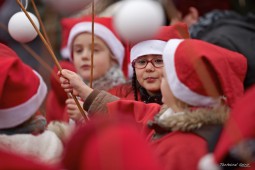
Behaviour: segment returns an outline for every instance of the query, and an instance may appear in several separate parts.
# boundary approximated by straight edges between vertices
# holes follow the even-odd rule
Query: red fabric
[[[207,144],[205,140],[198,136],[192,133],[172,132],[158,140],[151,142],[152,149],[156,152],[155,153],[161,161],[161,164],[164,165],[164,169],[167,170],[197,170],[197,165],[201,157],[205,155],[207,152]]]
[[[55,167],[41,163],[33,161],[32,158],[26,157],[3,151],[0,150],[0,169],[3,170],[61,170],[57,167]]]
[[[178,22],[178,23],[168,26],[161,26],[154,35],[140,39],[130,43],[130,49],[131,47],[130,56],[130,62],[132,62],[136,59],[142,55],[158,54],[162,54],[163,53],[163,49],[165,44],[162,42],[167,42],[171,39],[189,39],[190,37],[188,29],[188,26],[184,23]],[[129,70],[129,72],[133,72],[133,70]],[[129,69],[132,69],[131,65]],[[145,41],[149,40],[149,42]]]
[[[179,80],[190,89],[194,92],[206,96],[217,96],[216,90],[226,96],[228,104],[232,107],[237,98],[242,96],[244,91],[243,84],[244,79],[246,74],[247,66],[247,61],[245,57],[237,52],[233,52],[224,48],[198,40],[184,40],[178,47],[176,51],[174,60],[176,73]]]
[[[243,140],[248,139],[254,139],[255,137],[255,122],[254,124],[255,116],[254,98],[255,96],[255,86],[252,87],[252,88],[247,91],[246,92],[243,98],[238,101],[235,106],[232,110],[230,114],[230,118],[226,124],[223,131],[215,150],[215,157],[216,161],[220,163],[224,158],[231,148]]]
[[[58,69],[55,65],[51,74],[50,81],[51,85],[51,89],[49,90],[48,95],[46,99],[46,118],[48,122],[55,120],[64,121],[68,121],[69,119],[68,115],[66,114],[65,109],[66,105],[65,102],[68,97],[66,93],[62,87],[61,87],[58,76],[57,75]],[[75,69],[72,63],[68,61],[63,60],[59,62],[62,68],[64,69],[68,69],[72,71],[75,71]]]
[[[69,34],[72,27],[76,24],[84,20],[84,18],[82,17],[78,17],[80,18],[63,18],[61,21],[61,30],[62,28],[61,33],[62,33],[61,38],[61,51],[62,49],[67,47],[68,39]],[[64,58],[66,58],[65,56]]]
[[[66,53],[68,40],[70,32],[74,25],[75,25],[82,22],[92,22],[92,17],[90,16],[82,16],[84,17],[76,18],[65,18],[61,20],[62,34],[62,38],[61,51],[62,57],[67,59],[71,57],[70,55]],[[127,42],[122,42],[122,41],[113,26],[111,17],[95,17],[94,20],[95,23],[98,23],[103,25],[109,29],[114,35],[118,39],[119,39],[122,44],[124,47],[125,51],[125,55],[123,58],[123,62],[122,69],[125,76],[128,77],[128,64],[130,63],[129,60],[129,46]]]
[[[158,32],[155,37],[155,38],[160,40],[167,41],[170,39],[189,39],[190,37],[188,29],[188,27],[185,23],[179,22],[175,24],[170,26],[164,26],[160,27],[159,31]]]
[[[172,132],[161,138],[159,140],[151,141],[151,138],[155,130],[148,128],[147,123],[149,120],[153,120],[154,116],[159,113],[160,106],[156,104],[147,104],[140,102],[136,102],[125,100],[122,100],[114,102],[108,104],[108,111],[111,116],[114,117],[122,115],[130,116],[139,126],[140,124],[141,131],[145,136],[148,141],[150,141],[152,149],[160,161],[161,165],[163,165],[163,169],[170,170],[187,170],[185,169],[193,170],[197,170],[197,164],[201,157],[205,155],[208,151],[207,148],[207,144],[205,140],[198,136],[192,133]]]
[[[173,25],[167,26],[161,26],[157,32],[152,36],[154,37],[146,37],[146,39],[140,40],[132,43],[131,48],[138,43],[142,41],[149,40],[157,40],[166,41],[166,42],[170,39],[189,39],[190,37],[188,29],[188,27],[185,23],[179,22]]]
[[[0,128],[3,129],[14,127],[19,125],[23,123],[33,116],[36,113],[43,102],[47,93],[47,87],[40,75],[34,70],[29,66],[24,63],[12,49],[0,43],[0,79],[0,113],[1,117],[0,122]]]
[[[68,122],[69,119],[67,114],[65,114],[65,102],[61,102],[59,99],[59,98],[53,90],[50,90],[46,99],[46,115],[47,123],[50,123],[52,121],[56,121],[54,120]],[[66,98],[67,100],[67,97]]]
[[[121,100],[107,104],[111,119],[113,118],[125,116],[126,119],[134,123],[131,128],[124,123],[126,121],[118,120],[119,124],[116,127],[112,122],[106,126],[104,123],[97,124],[92,127],[92,129],[86,126],[72,137],[64,155],[63,163],[67,169],[71,167],[75,169],[103,169],[102,167],[109,169],[109,167],[114,167],[111,169],[150,169],[152,168],[151,164],[155,165],[154,161],[159,160],[163,170],[184,170],[188,169],[195,170],[197,169],[197,164],[201,157],[207,153],[207,144],[205,140],[198,136],[192,133],[188,133],[174,132],[170,133],[158,140],[150,141],[153,134],[154,130],[148,128],[147,124],[148,120],[153,120],[153,117],[159,112],[160,106],[156,104],[145,104],[141,102],[136,102],[125,100]],[[153,154],[146,154],[149,150],[142,146],[146,144],[141,144],[139,139],[141,134],[133,134],[133,126],[139,128],[138,130],[147,138],[153,151]],[[125,148],[119,148],[120,144]],[[156,157],[151,160],[151,156]],[[119,141],[119,138],[124,140]]]
[[[76,18],[64,18],[61,20],[62,32],[62,47],[66,47],[70,31],[71,31],[72,27],[78,23],[83,22],[92,22],[92,17],[90,16],[82,16],[84,17]],[[113,32],[116,37],[120,39],[120,38],[114,28],[112,22],[112,18],[110,17],[95,17],[94,20],[95,23],[98,23],[103,25]]]
[[[160,164],[147,144],[141,136],[136,127],[125,118],[116,120],[115,119],[96,121],[91,121],[85,126],[78,130],[73,136],[67,145],[63,160],[64,169],[83,170],[139,170],[143,169],[154,170],[161,170]]]
[[[147,137],[147,135],[150,136],[154,131],[149,128],[148,128],[147,124],[149,120],[153,120],[154,116],[160,111],[160,105],[154,103],[148,104],[146,104],[142,102],[136,102],[129,100],[122,100],[114,102],[108,104],[108,111],[111,117],[114,117],[120,115],[125,115],[130,117],[130,119],[132,119],[139,125],[141,125],[141,130]]]
[[[127,83],[129,84],[123,84],[116,86],[109,90],[108,89],[109,94],[110,92],[111,94],[123,99],[131,100],[135,100],[134,95],[134,90],[133,92],[131,83]],[[138,93],[138,99],[140,102],[140,93]]]
[[[14,51],[8,47],[0,43],[0,57],[1,63],[0,76],[1,74],[0,83],[0,109],[7,109],[13,107],[14,107],[23,103],[30,99],[32,96],[36,94],[38,88],[40,83],[39,79],[34,73],[30,67],[26,65],[22,62]]]

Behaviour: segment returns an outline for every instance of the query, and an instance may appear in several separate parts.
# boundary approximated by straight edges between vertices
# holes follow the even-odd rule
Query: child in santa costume
[[[82,78],[85,83],[89,85],[91,77],[90,69],[93,67],[93,82],[92,84],[93,88],[98,89],[106,90],[119,84],[125,82],[125,78],[121,69],[122,67],[125,55],[125,50],[124,46],[115,31],[113,27],[111,18],[94,18],[94,51],[93,66],[91,65],[92,35],[92,19],[89,15],[89,17],[84,17],[81,21],[77,23],[72,27],[68,36],[67,48],[66,51],[68,52],[70,59],[73,63],[76,69],[76,71]]]
[[[132,42],[132,46],[130,52],[130,59],[132,67],[131,70],[133,73],[132,81],[112,88],[108,92],[116,96],[130,100],[142,101],[145,103],[155,103],[162,104],[161,100],[162,96],[160,90],[160,85],[163,68],[163,64],[162,55],[164,47],[169,39],[176,38],[189,38],[189,35],[187,25],[182,23],[178,23],[172,26],[164,26],[160,27],[158,31],[152,36],[136,42]],[[72,113],[76,112],[75,115],[81,118],[78,108],[76,111],[72,111]],[[76,108],[73,104],[71,109]]]
[[[0,72],[1,76],[0,85],[0,148],[8,151],[25,155],[49,163],[54,163],[59,160],[63,150],[63,145],[61,141],[55,133],[46,129],[46,119],[38,112],[43,102],[47,93],[47,87],[42,78],[38,73],[22,62],[15,52],[7,46],[0,44],[0,65],[1,69]]]
[[[66,106],[65,102],[68,98],[68,94],[61,88],[58,77],[57,76],[58,68],[55,64],[51,73],[50,79],[50,83],[51,87],[48,92],[48,94],[46,98],[46,117],[48,124],[52,121],[63,121],[67,122],[69,120],[69,116],[66,114],[64,114]],[[74,68],[73,62],[70,61],[70,55],[67,51],[67,44],[68,38],[70,31],[74,25],[78,23],[83,21],[83,17],[78,17],[80,18],[65,19],[65,18],[61,20],[61,47],[60,52],[62,60],[59,61],[61,68],[70,70],[75,71],[75,66]]]
[[[89,85],[91,80],[93,88],[103,90],[107,90],[113,88],[113,87],[126,82],[126,79],[123,73],[122,68],[125,56],[125,48],[122,42],[113,27],[112,18],[104,17],[101,18],[97,17],[94,18],[94,44],[92,42],[92,16],[86,16],[79,20],[75,19],[75,24],[73,24],[73,18],[67,18],[61,22],[72,25],[68,37],[67,44],[66,48],[62,48],[62,52],[65,56],[65,53],[73,63],[76,71],[87,85]],[[66,111],[70,118],[76,122],[78,122],[83,119],[77,106],[72,98],[66,99],[67,111]],[[91,51],[93,45],[94,45],[93,66],[91,63]],[[91,67],[93,70],[93,77],[91,77]],[[84,103],[80,100],[81,105]]]
[[[163,52],[164,70],[161,84],[162,100],[169,108],[162,113],[159,113],[161,106],[156,104],[145,104],[141,102],[126,100],[122,100],[103,91],[93,90],[85,84],[76,73],[68,70],[63,70],[60,79],[61,85],[67,92],[71,92],[75,95],[79,95],[85,101],[83,107],[88,112],[90,117],[96,115],[105,113],[112,117],[122,114],[131,116],[135,122],[142,125],[141,131],[146,135],[148,140],[165,169],[172,170],[180,169],[185,170],[189,169],[196,170],[199,159],[208,152],[207,147],[207,140],[218,127],[224,123],[228,116],[229,109],[231,109],[236,101],[243,95],[243,81],[246,73],[247,63],[246,58],[241,54],[198,40],[190,40],[172,39],[167,42]]]
[[[163,26],[159,28],[155,35],[151,37],[147,37],[144,39],[135,43],[133,42],[130,52],[130,59],[132,67],[131,70],[133,72],[132,81],[126,84],[115,87],[108,92],[119,97],[131,100],[142,101],[145,103],[155,103],[162,104],[161,100],[162,96],[160,90],[160,86],[163,69],[164,66],[162,56],[164,47],[169,39],[178,38],[189,38],[189,35],[187,25],[183,23],[178,23],[171,26]]]

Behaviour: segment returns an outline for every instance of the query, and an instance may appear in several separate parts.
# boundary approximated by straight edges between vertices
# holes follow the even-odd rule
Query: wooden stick
[[[95,13],[94,0],[92,2],[92,44],[91,49],[92,47],[91,52],[91,68],[90,72],[91,70],[90,81],[90,87],[93,88],[92,86],[94,85],[92,85],[93,81],[93,73],[94,57],[94,21]]]
[[[46,30],[43,23],[38,10],[34,2],[34,0],[31,0],[33,8],[39,21],[41,29],[42,29],[44,37],[49,45],[52,47],[48,36],[46,32]]]
[[[53,59],[59,70],[62,71],[62,69],[53,51],[43,36],[40,32],[36,25],[35,25],[33,21],[29,15],[26,10],[23,6],[23,4],[21,4],[20,0],[16,0],[17,2],[20,6],[22,10],[25,14],[31,23],[41,39],[49,52]]]
[[[19,5],[29,20],[40,37],[50,54],[59,70],[61,73],[62,69],[61,66],[58,61],[56,56],[55,55],[53,51],[41,33],[27,12],[23,5],[20,1],[21,0],[16,0]],[[77,98],[71,93],[71,95],[75,101],[75,102],[78,107],[78,108],[80,111],[86,122],[87,121],[89,120],[87,116],[84,111],[80,105],[80,104]]]

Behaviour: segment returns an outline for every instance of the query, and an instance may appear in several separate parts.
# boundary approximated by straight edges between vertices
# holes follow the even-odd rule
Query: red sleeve
[[[117,97],[125,99],[134,100],[134,93],[132,87],[133,86],[129,83],[125,83],[127,84],[123,84],[116,86],[109,90],[107,91],[113,95],[117,96]]]
[[[149,104],[146,104],[142,102],[127,100],[117,100],[119,101],[112,102],[107,104],[108,112],[110,116],[125,116],[129,117],[134,120],[134,122],[141,125],[143,129],[143,130],[150,131],[152,130],[147,127],[148,120],[153,120],[154,116],[158,113],[159,113],[160,109],[161,106],[157,104],[153,103]]]

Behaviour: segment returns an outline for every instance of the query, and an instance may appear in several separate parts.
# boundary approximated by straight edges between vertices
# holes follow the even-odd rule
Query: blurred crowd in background
[[[238,95],[242,88],[238,89],[239,85],[243,86],[246,93],[255,83],[255,0],[150,0],[160,2],[164,12],[164,21],[163,26],[174,26],[158,31],[153,40],[159,40],[165,43],[170,39],[176,38],[179,39],[191,39],[190,42],[194,43],[194,48],[201,46],[209,49],[208,55],[215,54],[215,56],[222,54],[230,54],[238,59],[232,62],[226,59],[230,64],[225,64],[233,70],[233,74],[228,75],[228,73],[214,77],[217,85],[222,89],[218,91],[231,95],[229,96],[222,96],[222,101],[226,97],[231,99],[236,97],[234,93]],[[102,37],[107,36],[95,33],[96,37],[103,41],[114,55],[110,57],[110,62],[116,62],[112,69],[112,74],[107,76],[103,75],[108,78],[107,80],[95,81],[100,79],[95,78],[94,82],[94,86],[100,90],[109,90],[110,93],[121,98],[127,98],[131,96],[132,100],[141,101],[144,103],[156,103],[163,110],[156,110],[160,113],[165,113],[167,109],[163,107],[160,83],[157,84],[156,90],[151,90],[158,93],[152,94],[139,80],[139,69],[144,69],[149,63],[163,74],[159,68],[163,67],[163,62],[161,54],[152,54],[146,51],[146,45],[141,51],[137,50],[140,46],[135,46],[140,43],[119,45],[117,36],[114,35],[105,39]],[[40,74],[45,82],[47,87],[48,97],[47,101],[44,101],[40,108],[41,113],[47,118],[48,123],[55,120],[64,121],[71,124],[70,119],[82,120],[73,123],[84,123],[81,115],[73,118],[70,113],[72,109],[66,107],[70,118],[62,118],[48,117],[58,111],[62,113],[67,105],[71,106],[75,105],[73,101],[69,100],[68,97],[60,85],[57,75],[58,70],[48,50],[38,35],[33,41],[26,43],[22,43],[18,42],[11,37],[8,31],[8,22],[13,15],[22,10],[15,0],[0,0],[0,43],[9,47],[16,52],[22,61]],[[121,6],[126,0],[95,0],[95,4],[94,9],[91,3],[85,7],[74,11],[69,11],[68,4],[74,0],[63,0],[63,4],[57,0],[36,0],[35,3],[47,33],[50,44],[58,60],[63,64],[67,64],[65,67],[72,71],[76,69],[70,63],[79,53],[70,43],[84,32],[75,30],[73,34],[69,33],[65,38],[65,31],[70,31],[75,24],[80,22],[79,17],[89,23],[91,19],[81,17],[94,15],[97,17],[113,17],[117,15],[118,10],[121,10]],[[108,122],[103,123],[99,120],[89,124],[89,127],[84,126],[82,130],[76,134],[67,147],[69,149],[65,154],[61,163],[65,165],[65,168],[76,169],[76,163],[83,167],[91,165],[90,169],[99,166],[92,162],[98,159],[97,155],[93,155],[94,151],[89,148],[82,154],[78,146],[83,146],[84,142],[92,143],[96,140],[106,141],[107,145],[102,144],[102,147],[114,146],[105,135],[109,133],[113,138],[117,136],[126,141],[133,137],[137,137],[138,141],[128,141],[134,144],[136,149],[141,151],[138,155],[134,155],[134,159],[142,158],[143,163],[149,162],[148,167],[142,166],[136,162],[133,167],[139,168],[160,169],[157,162],[151,156],[149,152],[145,158],[142,153],[147,153],[148,151],[144,144],[137,135],[136,130],[125,122],[121,125],[112,120]],[[253,94],[242,99],[236,110],[233,111],[235,117],[229,120],[238,118],[241,123],[240,133],[242,133],[242,127],[246,127],[243,119],[237,112],[241,111],[240,107],[252,98]],[[247,166],[254,169],[254,129],[247,131],[253,135],[251,142],[252,152],[250,155],[240,154],[248,159],[252,164],[245,164],[241,167]],[[93,108],[92,100],[100,101],[99,104],[105,104],[98,95],[107,98],[107,95],[94,90],[92,94],[92,99],[89,104],[83,101],[81,103],[82,107],[87,104]],[[155,122],[151,122],[150,126],[159,132],[159,138],[166,133],[170,132],[158,127]],[[64,144],[65,145],[64,139],[66,134],[63,135],[62,128],[65,129],[66,125],[59,124],[61,130],[53,128]],[[248,120],[248,126],[254,128],[251,120],[255,116],[250,114],[252,109],[246,109]],[[34,13],[34,9],[29,0],[20,0],[24,4],[28,4],[26,11]],[[50,95],[55,91],[60,94],[59,99],[60,105],[54,103],[55,98]],[[247,60],[247,74],[242,74],[246,71],[246,66],[238,54],[232,53],[233,51],[242,54]],[[230,155],[238,155],[241,149],[236,147],[227,153]],[[121,85],[125,82],[129,82],[126,85],[111,91],[112,85]],[[123,154],[127,153],[129,161],[133,162],[132,154],[126,149]],[[233,165],[221,165],[221,169],[235,169]],[[231,78],[236,79],[232,82],[238,81],[236,86],[228,85],[228,80],[232,80]],[[82,75],[84,83],[89,84],[88,75]],[[69,57],[65,56],[62,50],[69,47]],[[84,158],[87,162],[83,164],[79,159],[74,159],[75,155],[81,159]],[[124,89],[130,93],[120,94],[118,90]],[[122,49],[121,53],[113,48],[118,45]],[[146,56],[151,60],[141,60],[140,56]],[[0,136],[6,133],[5,129],[0,129]],[[222,144],[226,147],[229,141],[225,140]],[[206,162],[202,167],[208,166],[211,162]],[[209,106],[201,104],[203,108],[208,109]],[[209,45],[209,43],[222,47],[220,48]],[[124,142],[120,144],[127,146],[129,142]],[[132,168],[133,164],[125,167],[127,169]],[[105,22],[97,18],[97,23]],[[6,157],[7,162],[14,159]],[[211,67],[216,67],[216,63],[212,63]],[[247,108],[251,108],[251,104],[247,103]],[[224,157],[223,161],[228,161],[228,157]],[[14,158],[22,162],[23,158]],[[208,142],[214,147],[215,142]],[[186,55],[190,53],[183,48]],[[65,164],[66,158],[71,162]],[[222,79],[227,82],[220,84]],[[109,156],[111,151],[106,149]],[[110,101],[116,99],[111,96]],[[166,30],[172,33],[167,35]],[[209,42],[203,45],[202,41]],[[198,48],[198,53],[203,50]],[[160,118],[155,115],[155,120]],[[119,127],[122,131],[115,130]],[[57,151],[62,152],[62,147]],[[231,50],[226,52],[224,48]],[[95,134],[99,134],[98,140]],[[122,69],[123,73],[117,72]],[[14,127],[15,133],[18,128]],[[77,17],[77,21],[72,19]],[[119,53],[124,54],[119,57]],[[123,68],[119,69],[123,63]],[[64,98],[60,95],[64,93]],[[86,131],[86,135],[81,135]],[[111,43],[117,43],[112,46]],[[127,107],[127,110],[131,108],[133,107]],[[157,135],[152,137],[156,139]],[[236,64],[237,60],[240,65]],[[147,109],[150,111],[155,109]],[[161,149],[157,152],[161,153]],[[94,157],[90,157],[91,153]],[[136,52],[133,47],[136,47]],[[66,83],[63,80],[62,84]],[[86,141],[86,138],[91,140]],[[237,69],[234,68],[238,65]],[[147,80],[152,82],[153,80]],[[229,103],[223,103],[228,105]]]

